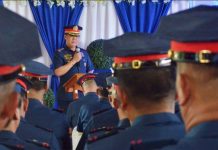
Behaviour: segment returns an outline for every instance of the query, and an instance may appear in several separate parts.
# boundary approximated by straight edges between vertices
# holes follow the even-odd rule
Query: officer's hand
[[[80,61],[82,57],[81,52],[77,52],[79,53],[75,53],[73,59],[76,63]]]

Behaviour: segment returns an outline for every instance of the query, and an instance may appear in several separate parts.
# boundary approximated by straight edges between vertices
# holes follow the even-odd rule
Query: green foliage
[[[104,55],[103,52],[103,41],[101,38],[100,40],[96,40],[90,43],[88,47],[87,46],[87,50],[91,59],[93,63],[95,68],[98,69],[107,69],[111,68],[113,60],[112,58]]]
[[[52,108],[54,104],[55,99],[53,91],[50,89],[45,93],[44,98],[44,104],[50,108]]]

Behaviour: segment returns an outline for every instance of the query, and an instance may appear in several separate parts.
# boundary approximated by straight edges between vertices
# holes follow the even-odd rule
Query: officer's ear
[[[23,103],[23,108],[24,112],[27,112],[28,108],[29,102],[28,98],[24,98],[23,102],[24,104]]]
[[[67,34],[64,34],[64,38],[66,41],[67,35]]]
[[[118,86],[115,87],[117,92],[117,96],[119,99],[121,103],[119,106],[121,109],[126,110],[127,104],[128,106],[127,96],[124,90]]]
[[[12,93],[8,95],[7,99],[4,101],[6,101],[3,107],[2,113],[0,115],[2,116],[0,117],[4,119],[7,118],[13,118],[16,110],[18,106],[18,93],[14,92],[12,92]]]
[[[191,90],[190,85],[191,83],[189,81],[189,77],[185,74],[180,73],[182,74],[177,74],[176,84],[177,92],[177,97],[178,95],[177,99],[180,105],[181,106],[185,105],[188,101],[191,95],[191,91],[189,90]]]

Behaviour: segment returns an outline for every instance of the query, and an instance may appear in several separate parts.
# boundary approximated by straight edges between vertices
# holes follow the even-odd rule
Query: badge
[[[72,59],[72,55],[70,54],[65,54],[64,57],[67,62],[71,61]]]

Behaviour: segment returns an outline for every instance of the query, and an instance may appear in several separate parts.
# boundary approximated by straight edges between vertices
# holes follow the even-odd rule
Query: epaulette
[[[33,140],[25,140],[29,143],[31,143],[37,145],[41,147],[43,147],[47,149],[50,149],[50,147],[49,143],[43,142],[41,142],[35,139],[31,139]]]
[[[20,144],[8,143],[6,143],[0,142],[0,144],[8,148],[10,148],[14,150],[23,150],[25,148],[24,145]]]
[[[131,148],[129,149],[134,150],[144,150],[145,148],[148,149],[160,149],[164,147],[177,144],[177,141],[173,139],[158,140],[156,141],[144,141],[141,139],[137,139],[139,140],[132,140],[130,143]]]
[[[58,108],[53,108],[52,111],[56,111],[60,113],[64,113],[64,110],[59,108],[57,109]]]
[[[100,131],[110,131],[117,128],[118,127],[112,126],[106,126],[108,127],[104,126],[103,127],[91,129],[89,133],[94,133]]]
[[[107,109],[102,109],[97,111],[93,113],[94,116],[102,113],[108,111],[112,109],[110,108],[105,108]]]
[[[118,133],[119,133],[117,129],[112,129],[114,130],[104,132],[104,134],[98,136],[94,136],[88,137],[87,142],[89,144],[90,144],[104,138],[109,137]]]
[[[56,51],[60,51],[59,52],[65,49],[63,48],[61,48]]]
[[[53,132],[53,130],[48,128],[42,127],[38,125],[33,125],[37,128],[39,128],[48,132]]]

